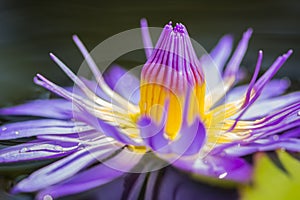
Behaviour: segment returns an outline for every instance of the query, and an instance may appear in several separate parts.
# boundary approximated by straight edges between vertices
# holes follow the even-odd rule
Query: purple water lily
[[[94,81],[77,76],[58,58],[50,53],[50,57],[75,83],[73,90],[59,86],[38,73],[34,79],[35,83],[53,92],[62,98],[31,101],[22,105],[0,109],[0,115],[35,116],[40,118],[19,122],[6,124],[0,127],[0,140],[15,140],[21,138],[32,138],[28,142],[5,148],[0,150],[0,163],[11,163],[56,158],[56,161],[36,171],[22,180],[12,189],[12,193],[29,192],[37,192],[37,199],[54,198],[82,192],[111,182],[129,172],[133,171],[147,153],[151,152],[161,159],[181,170],[189,173],[240,182],[248,182],[252,174],[252,167],[243,157],[261,151],[270,151],[282,148],[292,152],[300,152],[299,126],[300,122],[300,92],[282,95],[289,86],[288,80],[271,80],[292,53],[291,49],[276,60],[262,76],[258,77],[264,52],[259,51],[254,74],[249,84],[234,87],[239,80],[240,65],[247,48],[252,33],[251,29],[247,30],[230,58],[233,40],[232,36],[226,34],[210,53],[198,58],[194,50],[186,28],[181,24],[176,24],[174,28],[171,22],[165,26],[155,47],[153,48],[146,21],[142,19],[141,23],[147,61],[143,67],[140,80],[120,67],[115,66],[102,75],[86,48],[77,36],[72,37],[89,66],[94,76]],[[126,76],[126,82],[115,87],[122,76]]]

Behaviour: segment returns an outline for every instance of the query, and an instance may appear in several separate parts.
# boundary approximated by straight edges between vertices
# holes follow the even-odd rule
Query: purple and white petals
[[[110,97],[120,105],[124,108],[128,108],[130,111],[135,112],[139,109],[138,108],[136,105],[132,104],[126,99],[122,97],[122,96],[115,92],[110,87],[105,81],[102,74],[98,68],[95,62],[83,43],[81,41],[75,34],[73,37],[73,39],[78,48],[81,52],[86,61],[96,80],[96,81],[101,89]]]
[[[206,84],[208,89],[210,89],[210,90],[215,87],[222,82],[222,75],[224,66],[229,57],[232,50],[232,46],[233,40],[232,36],[228,35],[224,35],[220,40],[213,50],[211,51],[209,55],[203,55],[200,59],[200,63],[201,63],[204,74]]]
[[[46,100],[35,100],[24,104],[11,107],[7,108],[4,108],[0,109],[0,115],[6,115],[21,116],[25,115],[30,116],[44,117],[58,119],[71,119],[72,117],[72,103],[66,100],[62,99],[48,99]]]
[[[300,92],[295,92],[282,96],[276,97],[270,98],[272,99],[261,100],[254,103],[245,113],[241,118],[243,120],[257,119],[265,116],[272,112],[277,110],[288,106],[295,102],[299,102],[300,100]]]
[[[115,152],[118,148],[110,144],[106,145],[96,146],[88,148],[85,148],[70,155],[45,167],[38,170],[33,173],[28,177],[24,179],[16,185],[13,189],[13,193],[24,192],[32,192],[37,191],[62,181],[73,176],[81,170],[98,161],[98,160],[102,160],[106,158]]]
[[[224,72],[218,69],[214,66],[212,60],[207,56],[203,58],[203,65],[207,64],[209,66],[207,70],[205,66],[203,67],[205,74],[207,83],[207,90],[208,88],[206,99],[207,102],[210,102],[208,106],[210,108],[218,102],[225,95],[238,79],[239,73],[239,68],[242,60],[246,52],[248,44],[252,34],[252,29],[248,29],[244,34],[242,38],[228,63],[225,68]],[[222,41],[226,46],[230,46],[230,36],[224,38],[224,42]],[[208,79],[212,79],[211,81]],[[221,78],[218,77],[221,76]]]
[[[199,153],[204,144],[206,140],[206,130],[204,125],[198,117],[197,117],[191,125],[185,124],[182,127],[179,133],[180,134],[179,138],[170,144],[171,151],[176,154],[184,156],[193,155]]]
[[[144,18],[140,21],[142,37],[145,51],[147,59],[151,56],[153,49],[152,39],[151,39],[149,31],[148,26],[147,20]]]
[[[57,134],[62,135],[78,133],[89,131],[94,129],[94,128],[85,124],[85,123],[73,121],[66,121],[51,119],[42,119],[40,120],[35,120],[20,122],[4,125],[0,127],[0,140],[8,140],[35,136],[42,135],[46,135]]]
[[[254,125],[251,129],[252,129],[251,135],[247,140],[247,141],[251,141],[255,140],[259,138],[263,138],[268,136],[288,130],[292,128],[298,127],[300,124],[300,118],[299,114],[300,108],[300,103],[296,101],[296,103],[289,105],[288,107],[278,111],[268,116],[256,123]]]
[[[299,152],[300,150],[300,139],[298,138],[285,138],[282,136],[277,135],[273,135],[273,136],[263,139],[259,139],[253,142],[249,143],[241,143],[237,144],[225,149],[224,151],[227,155],[232,156],[239,157],[252,154],[257,152],[274,151],[280,149],[295,152]],[[299,133],[299,129],[294,129],[293,132],[298,134]]]
[[[231,53],[233,44],[233,37],[230,35],[225,35],[220,39],[218,43],[210,53],[210,55],[212,58],[212,59],[216,65],[220,72],[222,72],[225,65]]]
[[[52,198],[56,198],[68,195],[85,191],[102,185],[112,181],[117,178],[122,177],[125,173],[130,172],[133,167],[138,163],[142,156],[142,154],[131,153],[126,150],[123,150],[115,156],[103,163],[93,167],[85,171],[79,173],[75,176],[68,179],[59,184],[54,185],[47,188],[38,193],[38,199],[43,199],[46,195],[50,195]]]
[[[281,95],[287,90],[290,85],[290,81],[287,79],[276,79],[269,81],[264,88],[262,93],[260,96],[257,101],[261,101],[262,100],[267,99]],[[226,95],[226,102],[231,102],[239,99],[243,97],[243,96],[246,92],[249,86],[248,85],[244,85],[238,86],[230,90]]]
[[[13,146],[8,147],[0,150],[0,163],[24,162],[35,160],[41,160],[53,158],[58,158],[72,153],[78,149],[79,148],[79,144],[77,143],[52,141],[40,140],[35,140],[33,141]]]
[[[193,123],[189,125],[186,123],[183,124],[179,132],[179,136],[173,141],[166,138],[164,130],[165,128],[163,124],[164,120],[159,124],[157,124],[147,117],[143,117],[138,121],[141,136],[146,144],[148,146],[154,151],[160,154],[173,154],[182,156],[186,156],[193,155],[199,153],[206,140],[206,131],[204,125],[199,118],[196,118]]]
[[[234,157],[217,155],[207,155],[206,157],[197,159],[193,158],[180,158],[173,162],[172,164],[178,168],[188,172],[206,176],[215,177],[220,179],[224,179],[241,182],[247,182],[250,180],[252,173],[252,169],[250,165],[243,159],[238,157]]]
[[[109,137],[113,138],[118,141],[122,143],[122,144],[131,145],[140,146],[140,144],[136,142],[128,136],[120,131],[117,127],[111,125],[101,120],[98,120],[98,126],[94,128],[100,129],[98,130],[102,132],[108,137]]]
[[[151,118],[144,116],[138,122],[141,137],[142,137],[145,144],[153,150],[159,153],[170,153],[170,149],[168,147],[169,142],[167,138],[164,135],[164,126],[163,122],[164,120],[159,124],[157,124],[151,120]]]
[[[78,193],[83,192],[87,190],[95,188],[110,182],[118,178],[123,175],[123,173],[117,170],[112,169],[107,166],[104,164],[100,164],[88,170],[87,170],[77,174],[77,175],[63,182],[49,187],[44,189],[39,192],[36,199],[40,200],[44,200],[46,196],[50,196],[55,199],[60,197]]]
[[[253,31],[251,30],[253,29],[248,29],[243,35],[243,36],[237,47],[227,65],[225,69],[224,74],[223,76],[224,80],[233,78],[235,79],[240,66],[242,60],[246,52],[248,45],[250,39]]]
[[[116,65],[114,65],[109,68],[103,75],[103,77],[106,83],[117,93],[121,95],[126,99],[133,103],[133,104],[138,105],[140,98],[140,81],[137,77],[121,67]]]

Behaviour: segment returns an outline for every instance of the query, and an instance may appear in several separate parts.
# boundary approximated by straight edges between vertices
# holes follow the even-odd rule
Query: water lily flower
[[[30,120],[5,124],[0,127],[0,140],[17,140],[21,138],[31,138],[26,142],[8,147],[0,150],[0,160],[1,164],[50,159],[57,159],[52,163],[39,169],[17,183],[12,190],[13,193],[28,192],[37,192],[37,198],[42,199],[46,197],[55,198],[85,191],[108,183],[134,170],[149,152],[169,164],[187,173],[246,183],[251,179],[252,167],[244,157],[260,151],[269,151],[281,149],[292,152],[300,152],[299,126],[300,122],[300,92],[282,95],[290,84],[287,80],[270,80],[292,54],[292,50],[278,57],[263,75],[258,77],[263,58],[263,52],[259,51],[255,71],[249,84],[236,86],[239,80],[240,66],[248,45],[252,33],[252,29],[247,29],[230,58],[233,40],[232,35],[225,35],[211,52],[200,57],[196,55],[185,25],[179,23],[173,27],[171,22],[166,24],[156,44],[153,48],[146,21],[142,19],[141,25],[147,60],[143,67],[140,79],[120,67],[115,67],[102,74],[98,69],[92,57],[77,36],[73,38],[94,76],[93,81],[75,75],[55,54],[49,54],[52,59],[75,84],[73,91],[57,85],[40,74],[33,79],[35,83],[63,98],[36,100],[12,107],[0,109],[0,115],[23,116],[32,116],[39,117]],[[126,76],[126,81],[115,87],[121,76]],[[147,162],[142,166],[147,169]],[[132,95],[134,90],[137,95]]]

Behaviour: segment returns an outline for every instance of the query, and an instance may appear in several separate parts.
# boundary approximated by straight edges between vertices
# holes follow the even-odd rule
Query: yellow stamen
[[[140,110],[142,115],[147,115],[151,117],[155,121],[158,123],[161,122],[164,110],[165,104],[168,100],[168,110],[166,114],[167,116],[165,127],[165,131],[167,136],[171,139],[175,139],[181,126],[183,119],[182,119],[184,104],[187,99],[187,93],[180,91],[173,91],[155,83],[147,84],[141,86],[141,91]],[[205,88],[205,84],[200,85],[195,85],[190,97],[189,105],[188,118],[188,122],[192,122],[195,117],[199,115],[204,118],[204,102]]]
[[[147,148],[144,146],[138,146],[128,145],[127,147],[129,150],[134,152],[143,154],[147,152]]]

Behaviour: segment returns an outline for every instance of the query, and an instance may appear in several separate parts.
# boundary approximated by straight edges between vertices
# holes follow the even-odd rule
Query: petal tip
[[[52,60],[54,61],[58,58],[51,52],[49,52],[49,55]]]
[[[141,27],[148,27],[148,23],[146,18],[142,18],[141,17],[140,22]]]
[[[248,28],[246,32],[244,32],[243,36],[246,38],[250,38],[252,36],[253,30],[252,28]]]
[[[78,36],[76,34],[72,35],[72,37],[73,41],[77,44],[80,40]]]
[[[293,53],[293,49],[289,49],[287,53],[289,55],[291,55]]]

